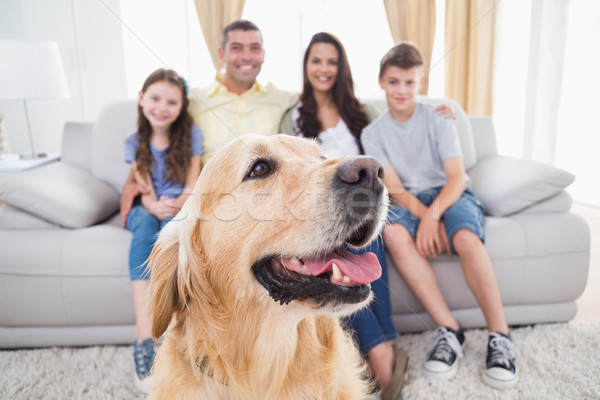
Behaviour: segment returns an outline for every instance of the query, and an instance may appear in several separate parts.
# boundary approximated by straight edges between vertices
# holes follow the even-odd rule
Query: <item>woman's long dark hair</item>
[[[185,184],[186,171],[191,161],[192,156],[191,141],[191,129],[193,124],[193,120],[188,110],[189,103],[186,92],[186,87],[185,83],[175,71],[162,68],[152,72],[143,84],[142,93],[145,93],[148,87],[156,82],[165,81],[176,86],[181,90],[182,96],[182,108],[180,114],[174,122],[169,126],[169,144],[167,149],[166,166],[165,174],[163,178],[168,181]],[[136,152],[136,159],[138,171],[144,176],[150,174],[153,164],[153,159],[150,147],[150,139],[152,132],[152,127],[150,123],[143,113],[141,106],[138,103],[138,128],[139,146]]]
[[[331,44],[338,50],[338,73],[334,84],[331,90],[334,103],[341,117],[355,137],[362,154],[363,150],[359,140],[361,131],[368,123],[367,116],[361,103],[355,98],[353,80],[345,51],[339,39],[330,33],[320,32],[313,36],[304,54],[303,67],[303,89],[300,99],[302,104],[299,109],[298,128],[305,137],[317,138],[319,133],[323,130],[322,125],[317,116],[318,107],[314,96],[313,89],[307,77],[307,64],[312,46],[317,43],[326,43]]]

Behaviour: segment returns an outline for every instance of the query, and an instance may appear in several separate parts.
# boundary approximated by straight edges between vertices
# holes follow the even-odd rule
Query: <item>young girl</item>
[[[134,357],[136,368],[137,385],[143,390],[147,390],[149,386],[150,370],[154,361],[155,343],[151,336],[151,323],[147,293],[150,278],[145,268],[145,262],[149,256],[156,237],[161,228],[178,212],[192,190],[193,186],[199,175],[202,150],[202,134],[194,125],[188,110],[188,102],[185,83],[174,70],[158,69],[147,78],[139,94],[138,111],[138,130],[127,137],[125,148],[125,161],[131,164],[131,173],[137,183],[149,188],[149,192],[137,198],[131,211],[128,216],[126,227],[133,233],[129,257],[130,278],[132,282],[134,305],[136,317],[136,340],[134,344]]]

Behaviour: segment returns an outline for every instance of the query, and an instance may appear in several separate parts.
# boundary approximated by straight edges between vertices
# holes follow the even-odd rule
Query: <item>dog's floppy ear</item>
[[[206,278],[206,263],[204,251],[200,235],[202,220],[195,215],[200,206],[198,197],[190,196],[179,214],[161,231],[152,251],[149,260],[151,275],[150,294],[152,318],[152,333],[155,338],[159,338],[167,329],[175,313],[187,311],[200,311],[204,318],[209,314],[210,302],[214,302],[214,294]]]
[[[152,324],[152,333],[154,337],[158,339],[166,330],[174,313],[180,308],[180,302],[177,284],[178,257],[179,251],[178,237],[172,232],[163,232],[159,236],[152,251],[149,259],[149,263],[151,274],[150,297],[153,323]]]

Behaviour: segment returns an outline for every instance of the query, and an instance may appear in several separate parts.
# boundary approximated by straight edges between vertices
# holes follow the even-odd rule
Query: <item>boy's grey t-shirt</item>
[[[436,113],[433,105],[420,103],[416,103],[415,110],[409,120],[403,123],[398,122],[388,112],[383,115],[365,127],[361,135],[361,142],[366,155],[372,156],[383,164],[391,164],[401,180],[403,185],[411,194],[415,195],[428,189],[445,185],[447,180],[443,165],[443,160],[451,158],[462,157],[461,147],[454,121]]]

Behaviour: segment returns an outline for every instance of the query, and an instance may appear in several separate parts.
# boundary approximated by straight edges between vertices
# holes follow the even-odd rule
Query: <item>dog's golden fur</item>
[[[248,136],[214,156],[202,172],[194,191],[177,217],[162,230],[150,259],[153,333],[156,338],[166,333],[152,372],[154,382],[151,399],[365,399],[370,391],[364,376],[364,365],[349,335],[341,327],[339,317],[365,306],[367,300],[356,304],[317,304],[309,299],[295,300],[283,305],[274,301],[252,273],[251,266],[268,255],[303,257],[323,251],[340,235],[332,231],[331,214],[342,212],[338,203],[327,194],[329,185],[343,160],[324,160],[319,156],[317,145],[311,141],[282,135],[277,137]],[[270,168],[274,169],[266,179],[252,179]]]

